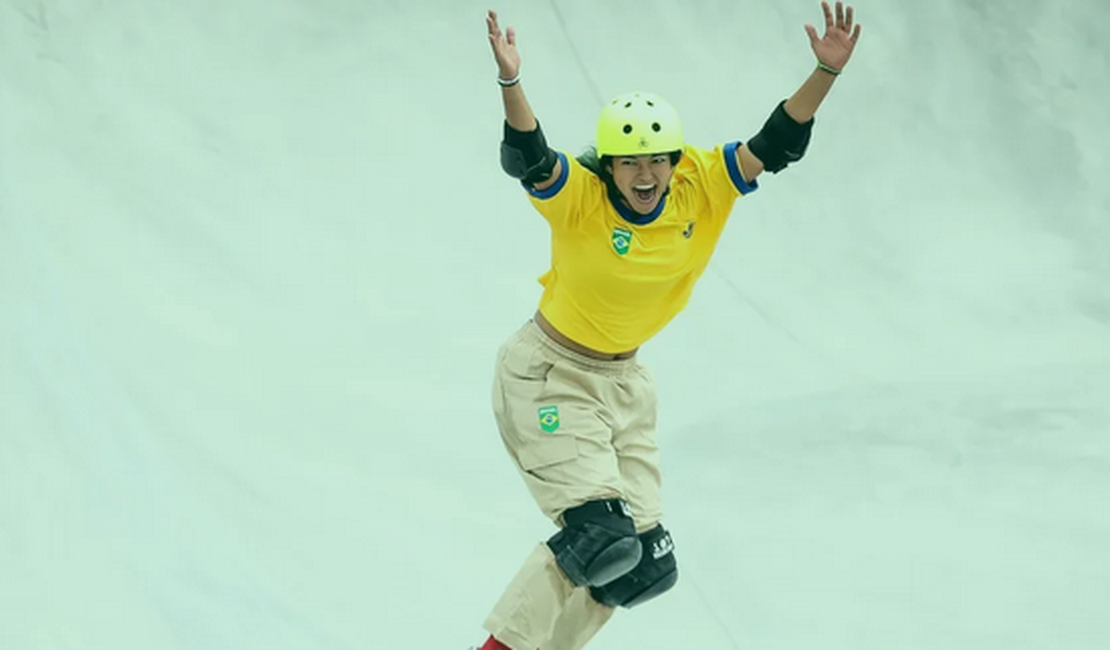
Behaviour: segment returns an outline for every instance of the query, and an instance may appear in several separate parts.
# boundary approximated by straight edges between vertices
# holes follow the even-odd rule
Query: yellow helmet
[[[651,93],[633,92],[618,96],[603,108],[597,124],[597,151],[599,156],[627,156],[660,153],[681,150],[684,144],[683,131],[677,112],[669,102]]]

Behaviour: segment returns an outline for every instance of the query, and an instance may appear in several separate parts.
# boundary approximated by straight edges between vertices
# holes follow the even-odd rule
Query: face
[[[664,153],[650,155],[613,157],[610,170],[614,183],[629,206],[635,211],[641,214],[649,214],[657,207],[662,196],[667,188],[673,172],[669,154]]]

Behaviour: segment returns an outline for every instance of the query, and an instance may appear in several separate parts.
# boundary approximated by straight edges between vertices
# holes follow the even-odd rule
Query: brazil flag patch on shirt
[[[612,239],[614,250],[620,255],[625,255],[629,250],[631,245],[632,233],[630,230],[619,228],[615,228],[613,232]]]

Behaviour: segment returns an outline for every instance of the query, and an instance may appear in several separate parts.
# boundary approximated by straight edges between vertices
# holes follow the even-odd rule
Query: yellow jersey
[[[608,193],[606,183],[571,156],[556,152],[562,164],[560,176],[552,186],[538,191],[525,184],[532,203],[551,226],[551,267],[538,281],[544,288],[538,309],[562,333],[582,345],[609,354],[635,349],[655,335],[686,306],[695,284],[707,266],[737,197],[758,189],[757,182],[745,183],[736,157],[737,141],[709,151],[686,145],[669,186],[656,209],[649,215],[636,213]]]

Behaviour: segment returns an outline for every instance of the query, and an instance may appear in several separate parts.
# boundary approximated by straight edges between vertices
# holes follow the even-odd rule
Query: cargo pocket
[[[518,450],[518,459],[523,470],[530,472],[574,460],[578,457],[578,448],[577,441],[573,435],[563,434],[527,443]]]
[[[502,438],[514,456],[520,470],[543,480],[563,481],[561,465],[573,463],[579,456],[578,443],[574,434],[569,432],[560,412],[562,400],[550,394],[550,378],[556,367],[555,360],[534,346],[523,344],[508,348],[498,370],[498,398],[495,402],[495,409],[500,420]]]
[[[499,352],[494,374],[492,402],[495,414],[503,416],[523,399],[542,390],[553,364],[546,362],[539,353],[519,340],[513,340],[504,345]]]

